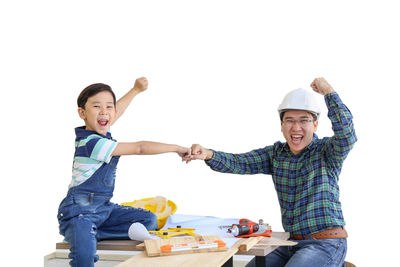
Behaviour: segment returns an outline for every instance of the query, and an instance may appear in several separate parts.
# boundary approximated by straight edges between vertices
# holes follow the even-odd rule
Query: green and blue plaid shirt
[[[320,139],[314,134],[313,141],[296,156],[291,152],[287,143],[277,142],[273,145],[241,154],[233,154],[215,151],[212,159],[205,162],[213,170],[225,173],[246,174],[271,174],[278,196],[281,210],[282,222],[285,231],[295,234],[305,235],[345,225],[340,203],[338,181],[342,166],[345,159],[357,140],[352,120],[352,114],[342,102],[337,93],[333,92],[324,96],[328,109],[328,116],[331,121],[334,133],[332,137]]]

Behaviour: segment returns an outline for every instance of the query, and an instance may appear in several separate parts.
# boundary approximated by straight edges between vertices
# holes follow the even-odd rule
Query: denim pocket
[[[60,204],[58,211],[57,218],[59,222],[60,222],[69,218],[72,216],[74,208],[74,200],[73,196],[67,196]]]
[[[74,201],[72,196],[70,195],[68,196],[62,200],[62,202],[60,204],[59,209],[64,208],[62,207],[68,206],[74,204]]]
[[[328,253],[329,253],[330,257],[327,263],[327,264],[331,264],[333,266],[339,266],[344,260],[345,254],[346,256],[347,246],[347,240],[344,238],[338,238],[334,239],[324,239],[322,245],[324,250]]]
[[[81,207],[85,207],[93,203],[93,196],[91,195],[77,195],[79,196],[74,196],[74,203],[77,205]]]

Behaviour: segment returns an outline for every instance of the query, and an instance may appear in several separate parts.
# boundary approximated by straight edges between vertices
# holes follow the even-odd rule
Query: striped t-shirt
[[[76,134],[75,147],[75,152],[72,171],[72,180],[69,186],[69,188],[80,185],[87,180],[105,163],[109,163],[111,159],[111,155],[117,145],[117,142],[111,138],[111,134],[108,132],[106,137],[93,131],[87,131],[84,126],[75,129]]]

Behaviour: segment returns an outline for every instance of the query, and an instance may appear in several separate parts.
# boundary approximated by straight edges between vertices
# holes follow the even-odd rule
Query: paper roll
[[[131,240],[144,241],[144,240],[153,239],[157,238],[158,237],[151,236],[143,224],[139,223],[133,223],[130,227],[128,231],[128,235]]]

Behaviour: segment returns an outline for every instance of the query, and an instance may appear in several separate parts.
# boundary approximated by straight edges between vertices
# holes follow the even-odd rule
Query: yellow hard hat
[[[158,228],[161,229],[165,224],[168,218],[168,216],[176,212],[177,208],[176,204],[170,200],[167,200],[167,199],[163,197],[158,196],[156,197],[146,198],[133,201],[134,202],[125,202],[120,204],[126,206],[131,206],[137,208],[142,208],[148,210],[152,212],[157,216]]]

